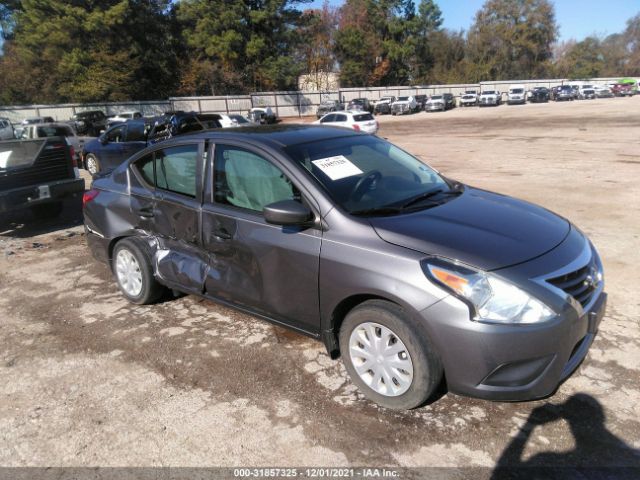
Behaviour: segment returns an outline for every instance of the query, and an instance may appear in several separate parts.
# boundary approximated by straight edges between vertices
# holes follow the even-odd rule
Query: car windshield
[[[517,89],[512,89],[511,92],[515,94],[520,94],[524,92],[524,89],[520,88],[515,88]]]
[[[37,133],[38,137],[46,137],[63,136],[65,137],[69,136],[73,136],[73,132],[70,127],[62,126],[43,126],[37,128]]]
[[[306,143],[287,147],[285,152],[315,179],[328,193],[334,201],[349,213],[356,214],[378,210],[391,209],[395,214],[408,201],[430,192],[449,191],[450,187],[444,179],[421,161],[388,142],[375,136],[358,135]],[[432,201],[428,204],[416,204],[416,207],[434,206]]]
[[[495,91],[486,91],[482,93],[485,95],[494,95],[495,93]]]
[[[443,98],[443,96],[441,95],[433,95],[431,98],[431,100],[439,100]]]
[[[398,101],[408,101],[409,99],[410,98],[406,96],[404,97],[400,97],[399,96]]]

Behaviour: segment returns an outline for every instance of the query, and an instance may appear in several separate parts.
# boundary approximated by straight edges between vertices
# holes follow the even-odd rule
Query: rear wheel
[[[157,282],[153,275],[151,256],[143,242],[134,238],[128,238],[118,242],[113,252],[112,267],[118,286],[125,297],[131,302],[137,304],[149,304],[158,300],[166,289]]]
[[[434,393],[441,381],[443,372],[440,360],[425,334],[419,327],[413,324],[401,307],[386,301],[372,300],[359,305],[348,314],[341,326],[339,340],[341,354],[346,368],[352,380],[366,397],[384,407],[394,409],[410,409],[422,405]]]

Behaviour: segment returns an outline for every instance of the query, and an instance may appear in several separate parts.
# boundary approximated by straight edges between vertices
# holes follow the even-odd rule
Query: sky
[[[590,35],[594,34],[602,36],[623,31],[626,26],[626,21],[640,12],[640,0],[555,0],[556,21],[559,26],[559,37],[561,41],[572,39],[581,40]],[[468,30],[473,21],[476,11],[482,7],[484,0],[435,0],[443,13],[444,27],[453,30]],[[317,8],[323,5],[323,0],[314,0],[309,8]],[[331,5],[339,6],[343,4],[343,0],[330,0]],[[414,0],[417,4],[420,0]]]

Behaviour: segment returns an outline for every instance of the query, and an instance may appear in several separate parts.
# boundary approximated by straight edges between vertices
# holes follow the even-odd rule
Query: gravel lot
[[[640,97],[631,98],[472,109],[398,117],[380,117],[381,135],[417,154],[444,174],[475,186],[519,197],[542,205],[566,217],[587,233],[600,251],[605,266],[609,306],[600,333],[584,363],[551,399],[526,403],[492,403],[445,394],[438,402],[410,412],[388,412],[363,399],[348,381],[342,363],[330,360],[320,343],[190,295],[145,308],[129,304],[121,297],[106,265],[94,262],[86,246],[77,205],[71,205],[63,219],[39,225],[26,215],[2,218],[0,233],[0,465],[9,466],[477,466],[488,477],[495,465],[620,466],[640,466],[640,303],[637,280],[640,253]]]

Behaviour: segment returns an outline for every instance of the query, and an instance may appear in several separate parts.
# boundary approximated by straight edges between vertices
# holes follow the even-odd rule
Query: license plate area
[[[48,185],[40,185],[42,186],[38,186],[38,198],[41,199],[47,199],[51,197],[51,194],[50,189]]]

